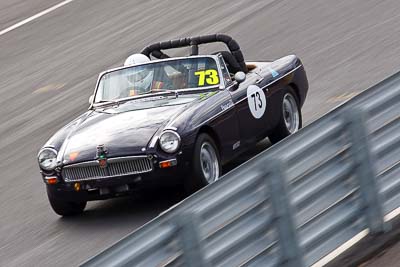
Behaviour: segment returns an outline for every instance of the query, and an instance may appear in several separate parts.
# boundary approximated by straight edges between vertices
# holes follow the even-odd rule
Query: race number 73
[[[247,89],[247,94],[248,104],[250,111],[254,118],[258,119],[262,117],[266,109],[266,97],[262,89],[255,85],[250,85]]]
[[[207,69],[209,70],[205,70],[197,71],[194,73],[197,77],[198,75],[198,86],[204,86],[206,82],[209,85],[214,85],[219,83],[219,80],[218,73],[216,70],[212,69]]]
[[[251,94],[251,98],[253,99],[254,105],[254,110],[257,111],[257,107],[260,108],[262,108],[263,104],[263,101],[262,101],[260,93],[257,90],[255,93]]]

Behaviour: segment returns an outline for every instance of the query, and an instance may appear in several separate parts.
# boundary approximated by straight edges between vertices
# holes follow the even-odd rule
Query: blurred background
[[[88,98],[92,94],[98,73],[109,68],[121,65],[127,56],[140,50],[149,43],[182,37],[220,32],[231,35],[238,41],[247,60],[273,60],[288,54],[296,54],[301,58],[307,71],[310,84],[309,94],[303,109],[304,124],[312,122],[333,108],[400,69],[400,36],[398,32],[400,25],[400,2],[395,0],[376,1],[372,0],[313,0],[296,1],[282,0],[226,1],[182,1],[74,0],[13,30],[0,34],[0,194],[0,266],[74,266],[99,252],[156,216],[164,210],[183,198],[180,192],[144,192],[141,196],[90,203],[82,216],[67,219],[58,217],[50,208],[36,161],[37,151],[54,132],[88,108]],[[60,3],[60,0],[2,0],[0,4],[0,32],[31,16]],[[370,266],[397,266],[400,255],[394,251],[371,262]],[[246,154],[225,168],[226,172],[270,145],[265,141],[250,153]]]

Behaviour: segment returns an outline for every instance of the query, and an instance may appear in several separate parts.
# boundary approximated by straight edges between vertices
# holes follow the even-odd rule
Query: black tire
[[[61,216],[71,216],[75,215],[80,214],[84,211],[85,207],[86,207],[87,201],[76,202],[68,201],[58,198],[54,197],[51,192],[50,193],[47,189],[47,193],[50,204],[55,213],[56,213]]]
[[[289,88],[285,88],[282,96],[281,101],[280,109],[281,111],[278,124],[271,134],[269,136],[269,140],[270,140],[272,144],[274,144],[280,141],[294,132],[289,130],[285,122],[283,104],[284,106],[284,100],[287,94],[295,100],[294,103],[295,101],[296,108],[298,112],[298,128],[299,130],[302,126],[302,117],[301,110],[299,104],[299,100],[296,93],[295,92],[290,86]]]
[[[217,147],[213,139],[209,135],[205,133],[201,133],[197,138],[194,149],[191,174],[186,178],[184,182],[185,187],[185,191],[188,195],[196,191],[209,184],[209,182],[206,177],[203,171],[201,159],[201,151],[203,146],[208,146],[208,148],[212,148],[214,150],[217,161],[218,167],[214,166],[217,170],[218,174],[216,180],[221,176],[222,170],[219,152]]]

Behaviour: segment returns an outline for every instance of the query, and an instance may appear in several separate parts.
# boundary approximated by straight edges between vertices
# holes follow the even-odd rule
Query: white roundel
[[[247,95],[248,103],[251,113],[252,114],[254,118],[258,119],[262,117],[265,112],[266,108],[266,98],[264,93],[261,88],[255,85],[250,85],[247,90]]]

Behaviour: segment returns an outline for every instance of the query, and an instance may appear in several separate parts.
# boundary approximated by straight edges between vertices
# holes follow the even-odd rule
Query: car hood
[[[63,153],[62,157],[63,164],[70,164],[90,160],[94,160],[96,157],[97,146],[104,145],[108,152],[107,157],[113,157],[142,154],[146,153],[147,146],[150,141],[159,128],[163,126],[185,110],[189,103],[196,99],[196,98],[185,98],[174,102],[168,101],[160,104],[159,102],[139,103],[134,104],[130,103],[124,103],[117,107],[110,107],[93,111],[80,121],[76,121],[64,143],[62,148],[60,149]]]

